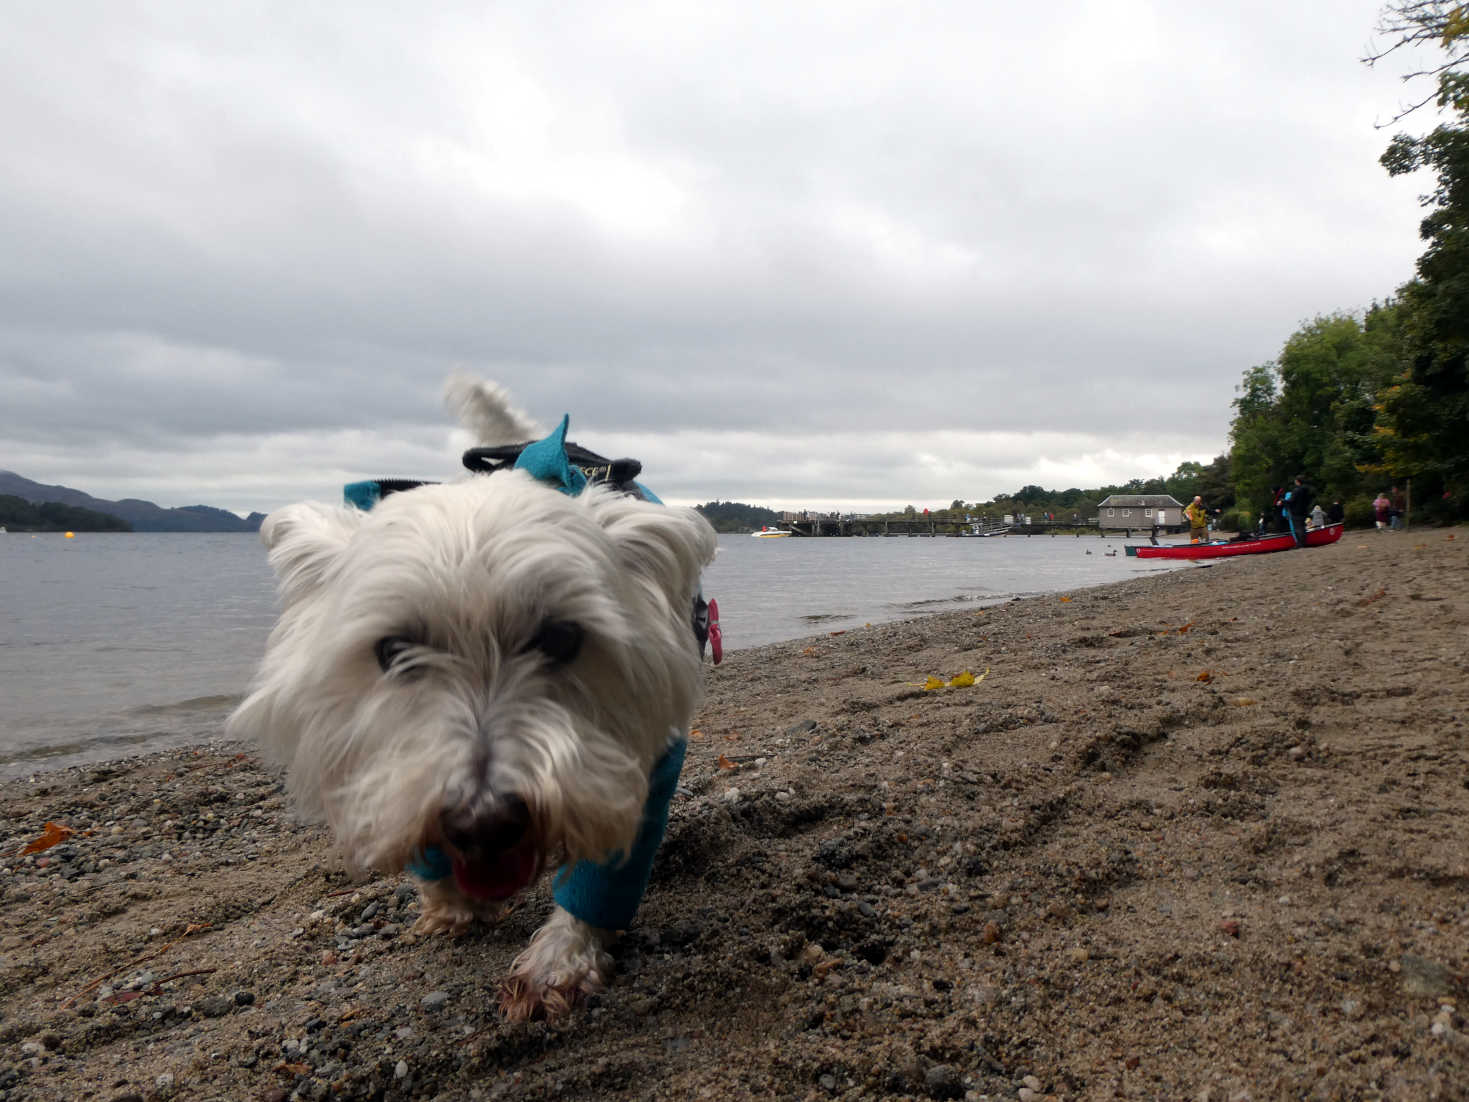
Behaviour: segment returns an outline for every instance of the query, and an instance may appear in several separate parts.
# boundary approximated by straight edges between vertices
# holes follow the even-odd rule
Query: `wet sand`
[[[296,823],[274,774],[246,749],[176,751],[0,784],[0,1099],[960,1098],[1417,1099],[1469,1096],[1469,530],[1349,533],[1335,546],[1253,558],[739,652],[709,674],[709,690],[644,910],[617,950],[619,975],[606,993],[562,1023],[505,1024],[495,1012],[495,983],[550,906],[542,883],[501,922],[455,939],[410,936],[417,905],[403,878],[351,879],[319,829]],[[21,857],[49,820],[74,832],[61,844]],[[923,690],[968,670],[977,683]]]

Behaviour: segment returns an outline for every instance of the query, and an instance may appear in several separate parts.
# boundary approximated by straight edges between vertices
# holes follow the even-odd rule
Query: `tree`
[[[1386,6],[1378,18],[1377,33],[1392,37],[1387,48],[1370,50],[1362,59],[1369,67],[1401,50],[1436,45],[1446,50],[1449,56],[1438,65],[1408,72],[1400,78],[1406,83],[1433,77],[1434,91],[1401,109],[1386,125],[1391,125],[1441,96],[1441,81],[1469,63],[1469,5],[1449,0],[1399,0]]]
[[[1289,336],[1277,360],[1248,370],[1237,391],[1228,462],[1241,504],[1254,511],[1269,503],[1271,489],[1286,484],[1296,473],[1306,473],[1324,496],[1347,498],[1363,494],[1369,472],[1381,462],[1381,442],[1375,430],[1380,391],[1397,374],[1401,345],[1396,304],[1376,305],[1361,318],[1341,313],[1317,317]]]
[[[1428,246],[1417,262],[1417,278],[1401,288],[1401,372],[1380,390],[1376,427],[1382,467],[1388,474],[1418,478],[1420,499],[1439,500],[1442,513],[1465,515],[1469,490],[1469,383],[1469,74],[1451,71],[1467,59],[1458,44],[1469,40],[1469,6],[1459,5],[1446,15],[1441,40],[1454,56],[1438,70],[1438,106],[1453,113],[1454,122],[1441,124],[1423,138],[1397,134],[1380,160],[1393,176],[1428,168],[1434,175],[1435,188],[1420,200],[1429,211],[1420,224],[1420,236]]]

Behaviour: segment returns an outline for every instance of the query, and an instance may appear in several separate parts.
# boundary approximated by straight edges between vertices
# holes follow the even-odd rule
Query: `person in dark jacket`
[[[1298,475],[1291,486],[1285,492],[1283,502],[1283,518],[1286,522],[1298,548],[1306,546],[1306,520],[1314,503],[1314,491],[1305,481],[1303,475]]]
[[[1336,524],[1343,523],[1344,519],[1344,508],[1339,501],[1333,501],[1326,511],[1326,516],[1328,524]]]

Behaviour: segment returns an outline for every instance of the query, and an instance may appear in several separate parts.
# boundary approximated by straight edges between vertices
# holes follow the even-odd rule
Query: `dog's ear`
[[[717,546],[716,534],[705,518],[694,509],[657,505],[613,492],[589,491],[594,513],[617,547],[624,565],[629,571],[662,589],[674,604],[690,599],[698,588],[700,572],[714,559]]]
[[[267,515],[260,529],[261,538],[269,553],[269,561],[277,576],[280,595],[285,604],[290,605],[306,593],[318,588],[325,573],[359,527],[365,515],[360,510],[314,502],[305,502],[284,507]]]

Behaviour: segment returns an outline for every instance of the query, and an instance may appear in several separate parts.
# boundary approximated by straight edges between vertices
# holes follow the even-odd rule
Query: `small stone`
[[[1033,1075],[1025,1075],[1022,1080],[1022,1084],[1034,1091],[1038,1092],[1042,1090],[1043,1085],[1039,1078]]]
[[[1089,950],[1084,947],[1073,947],[1068,953],[1069,960],[1073,963],[1078,964],[1084,963],[1089,960]]]
[[[964,1085],[958,1072],[952,1066],[945,1064],[936,1064],[928,1067],[924,1074],[924,1086],[929,1097],[937,1099],[961,1099],[964,1093]]]
[[[1029,1087],[1024,1086],[1018,1089],[1017,1096],[1021,1102],[1035,1102],[1041,1097],[1039,1092]]]
[[[1401,958],[1401,973],[1403,989],[1410,995],[1433,997],[1444,996],[1450,993],[1451,974],[1448,968],[1441,964],[1416,955],[1406,954]]]
[[[218,995],[208,996],[199,1000],[196,1005],[201,1014],[209,1018],[217,1018],[228,1014],[234,1005],[232,1000]]]
[[[369,922],[378,914],[381,908],[381,904],[375,901],[366,906],[361,913],[359,921],[364,923]]]
[[[408,1076],[409,1070],[406,1061],[401,1060],[396,1063],[394,1071],[395,1078],[400,1080],[404,1079]]]
[[[235,1005],[242,1007],[252,1005],[255,1001],[255,995],[251,992],[242,990],[234,993],[233,998]]]
[[[739,801],[741,795],[739,787],[731,787],[724,792],[723,797],[726,802],[733,804]]]
[[[171,1092],[175,1083],[175,1076],[171,1073],[162,1073],[155,1078],[155,1087],[160,1094],[166,1094]]]
[[[1307,756],[1308,752],[1306,747],[1298,744],[1289,748],[1288,755],[1292,761],[1301,761]]]
[[[427,1010],[433,1012],[439,1011],[448,1003],[450,996],[447,991],[437,990],[424,995],[420,1003]]]
[[[1227,919],[1219,922],[1218,927],[1219,931],[1231,937],[1238,938],[1240,935],[1241,926],[1237,920]]]
[[[982,931],[981,939],[984,944],[994,944],[1001,940],[1002,935],[1002,931],[1000,927],[997,923],[991,921],[986,923]]]
[[[837,1085],[837,1080],[830,1074],[824,1074],[819,1077],[818,1082],[823,1089],[829,1092],[835,1092]]]

